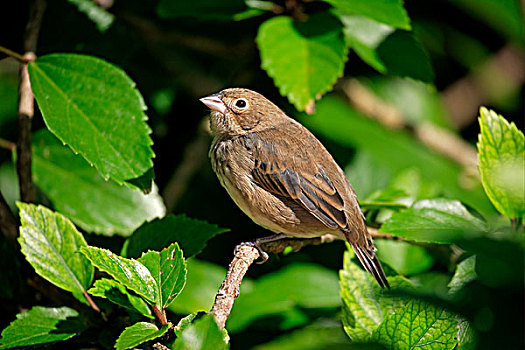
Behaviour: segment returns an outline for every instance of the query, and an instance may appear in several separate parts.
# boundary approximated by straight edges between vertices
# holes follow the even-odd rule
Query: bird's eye
[[[235,107],[242,109],[246,108],[247,106],[247,101],[245,99],[241,98],[235,101]]]

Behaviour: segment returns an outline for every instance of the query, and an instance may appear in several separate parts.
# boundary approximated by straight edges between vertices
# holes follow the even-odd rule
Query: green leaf
[[[160,298],[160,291],[159,286],[146,266],[134,259],[128,259],[120,257],[108,250],[89,246],[81,248],[81,252],[99,269],[107,273],[123,285],[152,303],[157,303]]]
[[[375,21],[366,17],[355,15],[346,15],[342,12],[336,10],[335,13],[344,25],[344,34],[349,46],[353,49],[360,58],[365,62],[381,73],[386,73],[387,69],[384,63],[379,56],[377,50],[379,46],[395,29],[390,26]]]
[[[408,77],[426,82],[432,82],[434,78],[433,70],[428,57],[426,53],[421,45],[412,33],[399,30],[394,32],[394,28],[367,18],[362,16],[354,15],[346,15],[342,12],[336,10],[335,13],[340,19],[344,26],[344,30],[345,38],[348,44],[362,60],[381,73],[404,77]]]
[[[86,328],[76,311],[68,307],[52,308],[36,306],[30,310],[16,315],[17,319],[12,322],[2,332],[0,342],[0,349],[5,349],[24,346],[31,346],[65,340],[70,338],[80,333]]]
[[[316,105],[316,115],[297,117],[303,124],[316,134],[346,147],[357,148],[359,152],[365,150],[375,164],[380,164],[380,169],[394,175],[401,171],[412,168],[418,170],[424,183],[434,183],[439,186],[448,197],[456,198],[474,208],[483,214],[489,215],[494,213],[494,209],[480,186],[475,186],[468,190],[457,184],[462,171],[460,167],[449,159],[434,152],[415,140],[412,136],[405,132],[389,130],[372,120],[358,113],[347,104],[334,97],[328,96]],[[349,178],[352,180],[352,173]]]
[[[364,149],[358,151],[353,160],[345,169],[345,173],[350,181],[362,206],[362,200],[368,197],[378,190],[386,187],[392,176],[388,168],[383,165],[383,163],[378,161]]]
[[[380,232],[388,233],[403,237],[412,240],[421,242],[444,243],[451,243],[460,238],[476,235],[480,232],[487,232],[487,227],[485,223],[468,212],[464,206],[459,201],[442,199],[435,199],[431,200],[422,200],[416,203],[409,209],[394,213],[390,219],[380,228]]]
[[[379,258],[393,268],[399,273],[403,275],[413,275],[421,273],[432,267],[434,260],[425,248],[401,241],[383,240],[377,240],[375,243],[377,249],[378,249],[377,253]]]
[[[177,298],[177,302],[170,305],[168,309],[172,312],[179,314],[189,314],[198,311],[206,311],[210,310],[213,304],[215,296],[226,274],[226,269],[221,266],[193,258],[187,260],[187,279],[183,290]],[[253,282],[245,277],[241,285],[241,294],[249,290],[252,283]]]
[[[53,203],[56,209],[70,217],[74,222],[87,231],[110,235],[116,233],[122,235],[128,235],[141,224],[145,221],[165,215],[165,208],[161,198],[156,192],[146,195],[111,181],[106,181],[81,157],[59,142],[51,133],[44,129],[33,135],[33,170],[35,182],[45,193]]]
[[[158,15],[162,18],[169,18],[192,17],[200,19],[220,19],[222,20],[233,19],[235,15],[247,10],[247,6],[243,0],[220,0],[222,1],[210,0],[189,1],[181,0],[161,0],[158,5],[157,10]]]
[[[185,259],[183,258],[183,254],[177,243],[173,243],[168,247],[164,249],[160,252],[152,251],[147,252],[138,259],[150,272],[159,287],[159,298],[156,304],[159,309],[163,309],[173,302],[175,298],[182,290],[186,281],[186,276],[187,272]]]
[[[134,232],[130,238],[126,240],[125,244],[122,251],[122,255],[129,257],[138,257],[143,252],[150,250],[159,250],[176,241],[183,251],[186,258],[192,257],[203,250],[208,240],[218,234],[229,231],[229,229],[223,229],[214,224],[210,224],[205,221],[189,218],[184,215],[171,215],[145,223]]]
[[[510,123],[493,111],[481,107],[479,121],[481,130],[477,146],[478,150],[479,168],[483,186],[489,198],[500,213],[510,218],[522,218],[525,214],[525,202],[524,198],[525,190],[525,138],[523,133],[519,131],[514,123]]]
[[[260,26],[256,40],[260,52],[262,67],[274,81],[283,96],[287,96],[289,101],[300,111],[304,110],[308,104],[312,105],[314,101],[331,89],[336,80],[343,74],[344,66],[347,56],[347,48],[343,37],[342,26],[338,19],[329,12],[311,14],[306,22],[293,21],[290,17],[280,16],[269,19]]]
[[[125,287],[117,281],[103,278],[94,282],[94,286],[88,290],[88,293],[94,296],[105,298],[118,305],[127,309],[132,310],[150,318],[154,318],[149,307],[143,299],[139,297],[129,293]]]
[[[171,348],[173,350],[219,350],[228,349],[229,347],[227,334],[219,329],[213,317],[210,313],[195,321],[184,329]]]
[[[191,325],[193,321],[199,314],[198,312],[194,312],[180,319],[180,320],[177,325],[173,327],[173,329],[174,333],[177,338],[181,336],[182,332],[189,326]]]
[[[78,7],[78,11],[83,12],[96,26],[99,31],[103,33],[107,31],[111,26],[115,19],[114,15],[109,12],[103,7],[98,4],[93,0],[68,0],[68,2]]]
[[[396,307],[402,307],[407,301],[398,296],[388,294],[388,290],[382,290],[372,276],[362,269],[351,260],[353,253],[346,250],[344,257],[344,263],[343,270],[340,271],[340,279],[341,297],[343,301],[343,325],[346,332],[352,341],[357,342],[369,341],[373,332],[388,314]],[[392,289],[401,288],[407,288],[411,287],[410,282],[401,276],[396,276],[388,278]]]
[[[466,284],[476,279],[477,277],[475,270],[476,258],[475,254],[459,263],[456,268],[454,275],[450,281],[448,285],[450,294],[455,294],[459,290]]]
[[[408,30],[411,30],[410,20],[405,9],[404,9],[402,0],[322,0],[332,5],[336,9],[341,12],[348,15],[359,15],[367,17],[378,22],[383,23],[392,27]]]
[[[434,350],[444,350],[453,349],[457,343],[456,337],[458,324],[455,315],[440,307],[434,306],[423,301],[416,300],[412,300],[402,307],[396,308],[394,312],[387,317],[373,333],[373,339],[385,345],[390,349],[397,349],[401,350],[408,349],[422,348]]]
[[[386,67],[389,74],[404,77],[408,77],[423,81],[423,82],[432,83],[434,79],[434,73],[428,57],[422,46],[410,32],[402,31],[396,31],[383,41],[377,49],[377,54]]]
[[[151,323],[145,322],[138,322],[131,326],[126,328],[120,335],[114,347],[118,350],[130,349],[148,341],[155,339],[165,334],[170,328],[170,324],[165,324],[159,330],[156,325]]]
[[[240,294],[235,303],[227,323],[227,327],[230,332],[237,332],[248,326],[252,321],[266,316],[280,314],[298,307],[311,309],[320,308],[334,308],[340,306],[339,288],[336,273],[319,265],[307,264],[294,264],[271,274],[266,275],[258,279],[250,292]]]
[[[21,227],[19,240],[22,252],[38,274],[50,282],[63,289],[71,292],[81,300],[85,299],[81,296],[91,284],[94,272],[93,267],[87,259],[79,253],[79,249],[88,246],[83,236],[67,218],[44,207],[18,202],[17,205],[20,210]]]
[[[384,208],[391,209],[398,209],[407,208],[408,206],[406,202],[411,200],[406,192],[402,190],[392,188],[388,188],[382,191],[378,191],[367,198],[367,199],[360,202],[361,207],[363,210],[370,209],[380,209]]]
[[[141,176],[152,167],[154,154],[151,148],[152,141],[149,135],[151,131],[146,123],[147,117],[144,113],[146,108],[143,98],[135,87],[135,83],[119,68],[103,60],[89,56],[74,54],[53,54],[38,57],[34,62],[29,63],[29,71],[32,88],[47,127],[63,142],[67,144],[76,152],[80,153],[90,164],[94,165],[105,179],[111,178],[121,184],[128,180]]]

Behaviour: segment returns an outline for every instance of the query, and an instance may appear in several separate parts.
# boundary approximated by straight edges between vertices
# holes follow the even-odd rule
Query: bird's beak
[[[211,109],[218,112],[222,114],[224,114],[226,110],[226,106],[222,100],[223,95],[219,93],[218,94],[214,94],[200,99],[201,102]]]

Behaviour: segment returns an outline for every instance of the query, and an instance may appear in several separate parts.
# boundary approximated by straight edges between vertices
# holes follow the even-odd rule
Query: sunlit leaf
[[[343,301],[343,324],[346,332],[352,341],[358,342],[369,341],[373,332],[383,320],[394,308],[403,306],[408,301],[396,296],[389,295],[387,290],[382,290],[372,276],[350,260],[354,254],[348,251],[344,254],[344,266],[340,273],[340,277],[341,297]],[[388,279],[390,284],[393,289],[400,288],[406,288],[411,286],[409,281],[400,276],[395,276]]]
[[[68,307],[52,308],[36,306],[30,310],[16,315],[17,319],[2,331],[0,342],[0,349],[5,349],[24,346],[31,346],[65,340],[70,338],[80,333],[86,328],[76,311]]]
[[[449,292],[450,294],[454,294],[466,284],[471,281],[477,278],[475,270],[476,256],[474,255],[464,260],[457,265],[454,275],[450,281],[448,285],[450,289]]]
[[[407,304],[400,308],[396,308],[392,314],[388,315],[378,328],[374,332],[372,338],[377,341],[385,345],[390,349],[408,350],[422,347],[433,350],[452,350],[456,345],[457,327],[458,323],[455,317],[455,315],[441,307],[434,306],[426,302],[417,300],[410,300]]]
[[[144,322],[138,322],[133,325],[125,329],[120,335],[114,347],[118,350],[124,350],[134,348],[139,345],[146,342],[157,338],[161,336],[166,333],[169,329],[170,325],[168,324],[163,325],[159,330],[156,325],[152,323]]]
[[[160,298],[160,290],[159,286],[154,278],[148,268],[138,261],[133,259],[122,258],[108,250],[89,246],[83,248],[81,251],[98,269],[109,274],[116,280],[129,289],[153,303],[157,303]]]
[[[269,19],[260,26],[257,36],[256,41],[260,51],[262,66],[272,78],[283,96],[287,96],[289,101],[300,111],[304,111],[306,107],[332,88],[337,79],[342,75],[346,58],[347,48],[343,37],[342,26],[338,19],[329,12],[311,14],[306,22],[296,21],[289,17],[280,16]]]
[[[411,28],[410,24],[410,20],[405,9],[404,9],[402,0],[322,0],[334,6],[338,10],[346,14],[352,15],[352,14],[364,16],[384,24],[397,28],[409,30]]]
[[[442,199],[435,199],[433,200],[422,200],[414,204],[411,208],[394,213],[390,219],[380,228],[380,232],[388,233],[404,237],[408,239],[422,242],[451,243],[458,239],[476,235],[480,232],[487,232],[487,225],[482,221],[468,212],[464,206],[458,201]]]
[[[115,234],[128,235],[143,222],[165,214],[165,209],[161,197],[155,192],[145,195],[140,192],[118,184],[112,181],[107,181],[79,155],[75,155],[70,149],[59,142],[52,134],[45,130],[41,130],[33,136],[33,170],[35,182],[45,193],[53,203],[55,208],[65,214],[79,226],[87,231],[110,235]]]
[[[128,292],[125,287],[115,280],[111,280],[106,278],[95,281],[94,286],[88,290],[88,293],[94,296],[105,298],[118,305],[127,309],[132,310],[150,318],[153,318],[151,311],[145,301],[141,298]]]
[[[183,288],[186,281],[186,265],[182,250],[179,247],[177,243],[174,243],[160,252],[150,251],[141,256],[138,261],[147,267],[160,289],[159,298],[157,302],[157,308],[163,309],[173,302],[176,297]]]
[[[171,348],[173,350],[221,350],[228,349],[228,344],[229,340],[225,331],[221,331],[214,319],[213,315],[207,314],[186,327],[184,329],[174,342]]]
[[[111,178],[122,184],[129,180],[139,177],[152,167],[154,154],[151,148],[152,141],[149,135],[151,131],[146,123],[147,117],[144,112],[146,108],[143,98],[135,87],[135,83],[119,68],[101,59],[90,56],[74,54],[52,54],[41,56],[29,64],[29,71],[32,88],[47,127],[62,141],[84,157],[90,164],[94,165],[105,179]]]
[[[479,121],[481,130],[477,146],[478,150],[479,168],[483,186],[491,201],[500,213],[510,218],[522,218],[525,214],[525,138],[523,133],[518,129],[514,123],[510,123],[493,111],[482,107],[480,111],[480,117]]]
[[[18,202],[17,205],[20,210],[21,225],[19,240],[22,252],[38,274],[50,282],[61,288],[71,292],[78,298],[83,300],[82,295],[91,284],[94,272],[92,264],[78,251],[82,248],[88,246],[83,236],[67,218],[44,207]]]
[[[425,248],[401,241],[383,240],[376,240],[375,245],[378,250],[377,254],[381,261],[385,262],[399,273],[403,275],[414,275],[425,271],[432,267],[434,260]]]

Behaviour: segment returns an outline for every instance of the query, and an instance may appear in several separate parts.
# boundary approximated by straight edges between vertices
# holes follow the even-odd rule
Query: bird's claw
[[[269,255],[263,250],[258,242],[244,242],[239,244],[235,247],[234,254],[235,255],[237,255],[238,249],[242,246],[250,246],[256,248],[259,254],[259,259],[255,262],[258,264],[262,264],[266,262],[269,258]]]

